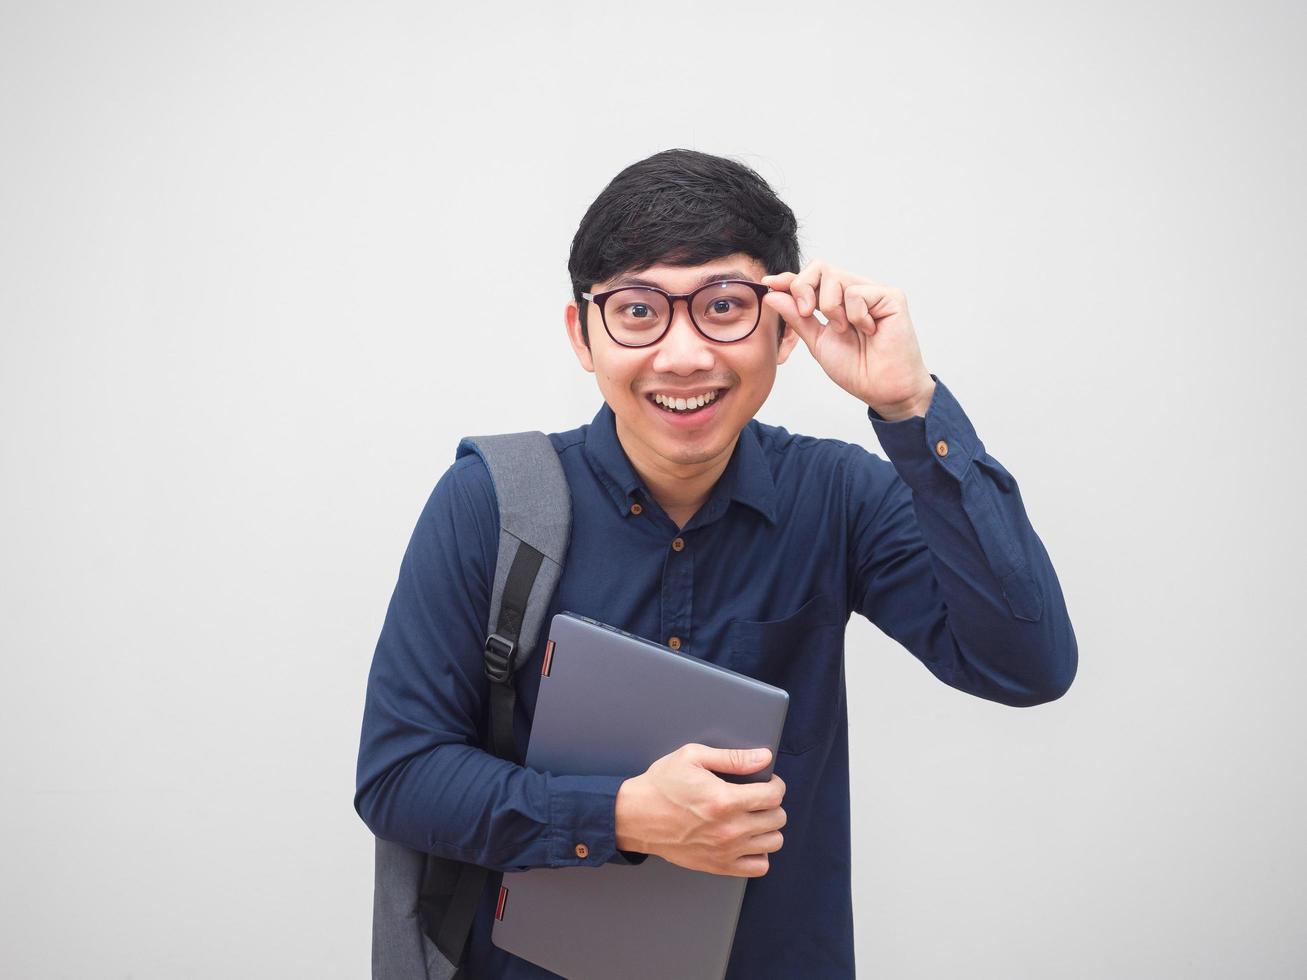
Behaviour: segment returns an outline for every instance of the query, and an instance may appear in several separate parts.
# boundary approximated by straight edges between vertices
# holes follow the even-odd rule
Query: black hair
[[[655,264],[694,265],[742,252],[762,263],[768,274],[800,271],[796,216],[757,172],[737,161],[693,150],[667,149],[630,165],[613,178],[587,210],[572,241],[568,265],[574,296],[580,312],[583,340],[589,344],[586,322],[587,304],[581,294],[596,284],[624,272],[637,272]]]

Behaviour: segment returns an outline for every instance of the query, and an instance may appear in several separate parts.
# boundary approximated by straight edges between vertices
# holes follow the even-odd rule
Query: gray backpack
[[[570,493],[560,461],[548,437],[539,431],[464,438],[458,446],[456,458],[476,452],[490,471],[498,503],[500,535],[484,650],[485,669],[490,681],[487,751],[520,764],[513,741],[514,673],[533,653],[552,596],[560,579],[571,528]],[[372,958],[374,980],[446,980],[462,976],[461,966],[474,913],[490,870],[441,857],[378,838],[376,842]]]

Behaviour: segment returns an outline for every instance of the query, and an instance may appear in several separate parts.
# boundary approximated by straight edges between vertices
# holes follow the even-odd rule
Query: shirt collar
[[[700,524],[717,518],[731,499],[755,510],[772,524],[776,523],[775,501],[776,491],[771,469],[758,436],[759,422],[751,420],[741,431],[731,458],[694,523]],[[647,499],[651,496],[632,466],[616,434],[614,412],[605,401],[587,428],[584,450],[589,465],[621,513],[628,514],[638,492]]]

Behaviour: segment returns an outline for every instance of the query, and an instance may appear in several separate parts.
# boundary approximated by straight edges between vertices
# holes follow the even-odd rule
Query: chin
[[[695,465],[712,461],[716,458],[725,450],[726,446],[691,446],[683,444],[676,444],[671,446],[661,447],[661,454],[667,459],[681,465]]]

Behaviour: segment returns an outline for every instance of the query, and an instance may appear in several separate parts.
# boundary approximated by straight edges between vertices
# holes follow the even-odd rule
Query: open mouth
[[[706,412],[726,394],[727,389],[721,388],[700,393],[693,397],[673,397],[655,393],[646,396],[648,400],[664,413],[679,417],[692,417]]]

